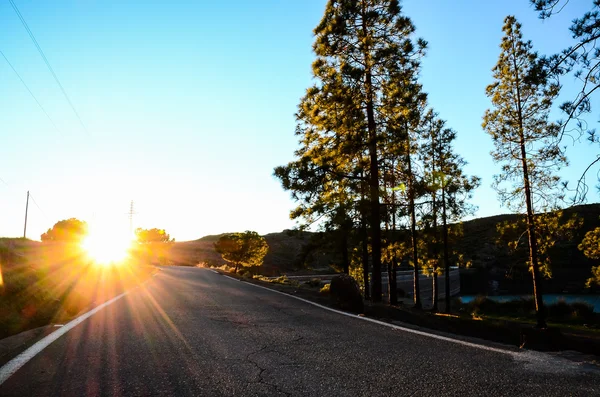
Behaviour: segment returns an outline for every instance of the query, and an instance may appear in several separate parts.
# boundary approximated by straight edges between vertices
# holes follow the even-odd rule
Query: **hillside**
[[[525,258],[512,256],[504,244],[498,244],[499,234],[495,226],[503,222],[516,222],[519,215],[509,214],[471,220],[462,224],[463,236],[456,243],[456,249],[472,260],[474,270],[463,272],[473,277],[472,281],[467,278],[462,286],[463,291],[471,293],[488,292],[519,293],[529,292],[531,285],[531,277],[524,264]],[[551,260],[552,278],[545,281],[545,293],[582,292],[586,280],[590,275],[591,266],[598,264],[585,257],[577,247],[583,238],[586,232],[600,226],[600,204],[590,204],[571,207],[563,211],[563,220],[575,214],[584,220],[582,226],[574,232],[573,238],[566,240],[558,240],[555,247],[551,251]]]
[[[516,222],[520,215],[506,214],[465,221],[461,225],[464,234],[456,240],[453,248],[472,262],[472,268],[464,272],[463,291],[469,293],[487,292],[491,289],[501,292],[527,292],[531,285],[530,276],[525,267],[523,257],[511,256],[504,244],[498,243],[499,235],[496,227],[503,222]],[[302,232],[286,230],[278,233],[271,233],[264,236],[269,244],[269,249],[262,271],[266,275],[276,275],[293,272],[331,271],[330,265],[335,266],[340,256],[324,243],[320,233]],[[600,226],[600,204],[588,204],[574,207],[564,210],[563,219],[575,214],[584,219],[582,227],[575,232],[573,238],[566,241],[559,241],[551,252],[553,277],[545,283],[547,292],[559,292],[568,291],[581,292],[586,279],[594,262],[584,257],[577,247],[586,232]],[[211,235],[192,241],[174,243],[170,259],[172,263],[182,265],[195,265],[201,262],[220,264],[225,263],[214,250],[213,245],[221,235]],[[405,232],[400,231],[397,236],[404,236]],[[451,225],[455,230],[458,225]]]
[[[318,233],[285,230],[281,232],[263,235],[269,246],[269,250],[265,258],[261,273],[268,275],[277,275],[288,272],[298,272],[304,270],[318,271],[323,270],[331,271],[329,267],[331,255],[314,241],[318,238]],[[218,265],[226,263],[214,249],[214,244],[221,235],[209,235],[196,240],[184,242],[176,242],[171,250],[170,260],[173,264],[192,266],[203,262]]]

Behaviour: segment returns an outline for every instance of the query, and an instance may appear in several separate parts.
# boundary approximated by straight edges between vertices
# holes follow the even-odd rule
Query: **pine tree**
[[[419,150],[425,173],[425,188],[429,195],[429,214],[423,219],[428,223],[432,224],[432,256],[430,260],[433,268],[433,309],[437,311],[437,276],[439,272],[437,268],[441,258],[444,264],[446,313],[450,311],[450,249],[448,223],[458,221],[465,216],[474,213],[476,208],[468,203],[473,190],[479,186],[480,179],[474,176],[470,177],[464,174],[464,168],[467,163],[463,158],[454,152],[453,143],[456,138],[456,131],[446,127],[446,122],[438,117],[436,112],[430,110],[425,116],[422,130],[423,140]],[[437,227],[441,221],[441,237]],[[443,254],[440,259],[440,245]]]
[[[317,153],[305,152],[307,156],[321,156],[339,164],[337,156],[354,159],[356,167],[349,167],[350,162],[341,166],[344,176],[360,174],[363,170],[368,182],[369,192],[362,192],[369,202],[369,218],[373,276],[372,297],[373,301],[381,301],[381,242],[380,177],[381,135],[385,133],[385,121],[382,114],[382,93],[384,85],[397,70],[403,68],[412,58],[419,57],[426,43],[420,41],[413,43],[412,36],[414,29],[410,19],[402,15],[398,0],[330,0],[327,4],[324,16],[315,30],[316,39],[313,48],[318,59],[313,64],[314,77],[320,82],[312,90],[318,92],[317,108],[312,107],[310,118],[306,124],[309,129],[316,126],[320,138],[315,140],[320,145],[341,140],[352,144],[335,146],[338,150],[324,150]],[[365,153],[369,156],[366,169],[358,169]],[[324,167],[322,158],[318,158],[319,166]],[[332,122],[337,116],[339,123]]]
[[[558,122],[561,126],[563,135],[571,138],[578,138],[586,134],[589,142],[596,144],[600,144],[600,139],[595,128],[591,128],[586,119],[586,115],[592,112],[592,98],[597,94],[600,87],[600,49],[598,41],[600,37],[600,0],[589,1],[589,9],[580,17],[573,20],[569,30],[574,43],[557,54],[542,59],[541,64],[549,74],[559,80],[564,76],[574,77],[579,85],[575,95],[569,100],[561,104],[560,108],[566,118]],[[568,4],[570,0],[528,0],[539,13],[541,19],[547,19],[563,10],[566,6],[580,5],[575,2]],[[573,202],[585,202],[589,188],[585,178],[589,171],[600,162],[600,155],[597,155],[583,171],[576,185]],[[574,137],[573,133],[580,136]]]
[[[538,67],[538,56],[533,50],[531,42],[523,40],[520,25],[513,16],[507,16],[503,27],[504,35],[500,46],[501,52],[498,62],[493,71],[495,82],[487,87],[486,92],[493,105],[493,109],[486,111],[482,127],[493,139],[495,149],[491,154],[496,162],[502,163],[502,173],[495,176],[494,186],[498,192],[501,202],[511,208],[521,212],[525,207],[529,250],[529,264],[532,274],[534,295],[537,317],[537,327],[546,328],[546,315],[542,297],[542,281],[540,276],[538,256],[538,243],[536,234],[535,213],[556,205],[561,196],[556,190],[560,182],[554,172],[567,162],[558,144],[560,130],[557,124],[548,122],[548,115],[559,88],[556,84],[551,84],[545,74]]]

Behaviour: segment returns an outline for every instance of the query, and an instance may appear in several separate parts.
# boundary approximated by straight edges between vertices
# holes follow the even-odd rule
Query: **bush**
[[[590,304],[583,302],[575,302],[571,304],[572,312],[572,317],[576,319],[580,319],[586,322],[595,322],[596,318],[596,314],[594,312],[594,308]]]
[[[559,320],[563,320],[567,319],[571,317],[572,309],[565,301],[561,299],[555,303],[548,306],[547,310],[548,312],[548,317]]]
[[[322,294],[329,294],[330,292],[330,288],[331,284],[329,283],[327,283],[321,288],[319,292]]]
[[[330,286],[330,296],[334,299],[341,309],[357,313],[362,313],[364,310],[364,304],[359,286],[354,278],[346,274],[341,274],[333,277]]]
[[[476,315],[486,314],[491,315],[514,316],[527,316],[532,314],[535,310],[534,300],[530,299],[519,299],[506,302],[498,302],[483,296],[478,296],[469,304],[467,306],[475,316]]]
[[[313,278],[310,280],[304,283],[310,287],[318,288],[321,287],[321,279],[317,278]]]
[[[567,321],[572,320],[576,322],[595,323],[596,321],[596,315],[592,306],[584,302],[575,302],[571,304],[566,303],[563,299],[548,306],[548,317],[553,320],[558,321]]]

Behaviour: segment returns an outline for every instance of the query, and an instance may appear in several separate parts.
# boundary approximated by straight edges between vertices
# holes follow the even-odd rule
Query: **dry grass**
[[[51,323],[65,322],[82,311],[107,300],[138,284],[149,277],[156,268],[141,265],[131,259],[117,266],[103,266],[95,264],[85,257],[79,247],[62,244],[45,244],[27,241],[2,239],[0,243],[0,271],[2,282],[0,286],[0,338],[20,332],[24,330]]]

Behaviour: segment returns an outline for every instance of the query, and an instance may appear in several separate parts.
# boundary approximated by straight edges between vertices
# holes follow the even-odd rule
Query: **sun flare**
[[[91,233],[82,241],[82,248],[85,250],[89,257],[99,264],[104,265],[110,265],[119,263],[126,259],[129,254],[132,241],[126,237],[99,233]]]

